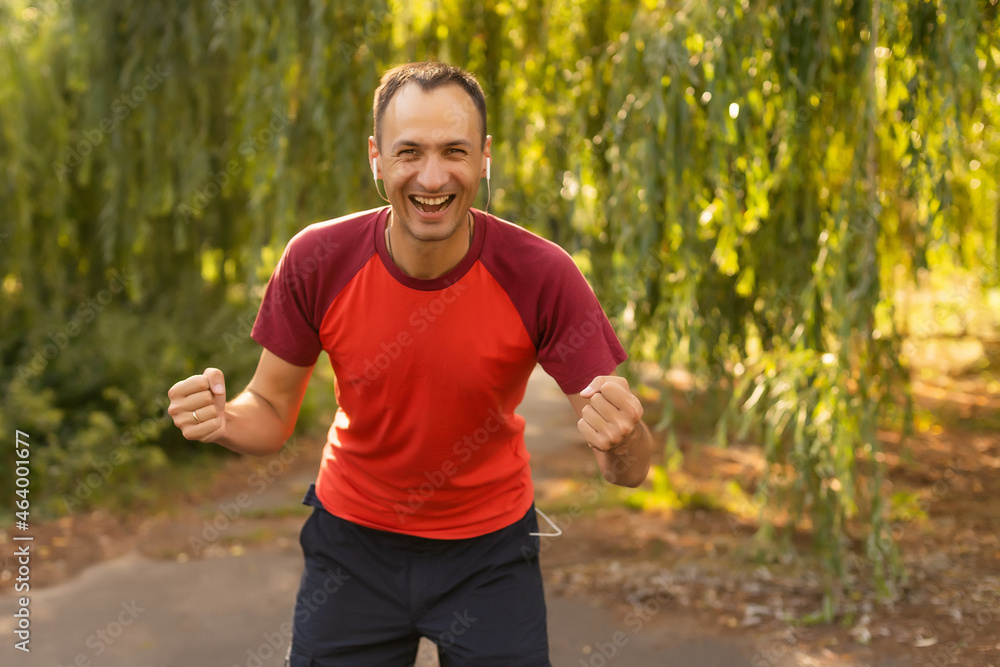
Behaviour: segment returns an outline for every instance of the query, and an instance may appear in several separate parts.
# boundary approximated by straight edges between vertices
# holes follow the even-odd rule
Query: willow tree
[[[876,427],[890,416],[897,388],[905,385],[891,295],[896,266],[911,277],[924,267],[966,266],[996,281],[998,186],[997,7],[973,0],[790,0],[725,2],[550,0],[319,3],[303,1],[67,2],[0,4],[0,192],[4,413],[5,424],[31,404],[53,446],[69,457],[152,418],[140,399],[160,393],[161,378],[223,355],[253,357],[247,335],[259,288],[289,236],[309,222],[380,204],[370,184],[364,150],[371,123],[370,101],[380,70],[407,59],[441,58],[477,71],[487,93],[495,151],[490,209],[559,241],[576,256],[637,358],[690,369],[704,383],[731,389],[733,400],[718,431],[722,440],[754,434],[766,454],[768,477],[758,486],[769,510],[790,509],[812,530],[835,591],[862,567],[888,590],[899,570],[884,518]],[[89,329],[35,374],[18,374],[72,322],[84,302],[111,285],[115,270],[129,278],[125,291]],[[90,416],[59,426],[82,406],[99,407],[114,419]],[[145,444],[167,441],[169,432],[157,426]],[[867,559],[845,558],[856,544]]]
[[[237,384],[252,370],[254,351],[248,339],[259,289],[286,239],[307,222],[379,201],[362,195],[365,158],[359,151],[370,131],[370,104],[377,77],[375,58],[361,61],[351,57],[374,5],[297,2],[208,2],[146,3],[118,0],[110,2],[2,3],[0,27],[0,208],[4,307],[0,312],[4,428],[20,427],[45,443],[35,472],[47,477],[46,491],[56,497],[54,512],[95,501],[98,491],[81,485],[96,471],[112,469],[117,484],[95,483],[103,494],[113,487],[141,489],[150,470],[165,463],[164,453],[197,451],[178,439],[163,410],[168,384],[211,363],[230,369]]]
[[[397,24],[394,44],[408,54],[467,62],[484,73],[494,97],[495,173],[501,173],[495,204],[501,212],[561,241],[587,270],[606,307],[616,314],[635,358],[656,360],[664,369],[686,365],[705,384],[732,388],[732,402],[717,431],[721,442],[754,434],[768,461],[758,492],[765,509],[762,537],[774,537],[771,516],[790,511],[793,526],[809,528],[829,574],[827,617],[844,585],[859,575],[890,595],[903,572],[887,525],[878,426],[906,426],[906,372],[900,362],[901,336],[892,298],[901,274],[913,280],[922,268],[962,266],[996,283],[997,252],[998,51],[996,4],[959,0],[931,2],[826,0],[722,3],[684,2],[518,2],[475,5],[447,0],[410,9],[424,20]],[[465,21],[456,33],[454,16]]]
[[[622,257],[642,257],[649,269],[644,286],[628,279],[628,261],[622,263],[623,285],[634,305],[637,341],[656,335],[660,359],[678,358],[736,381],[733,403],[719,433],[735,420],[740,435],[755,429],[769,463],[760,493],[779,492],[810,528],[831,576],[831,592],[847,580],[850,544],[858,542],[874,577],[886,593],[900,571],[886,522],[877,427],[893,414],[905,376],[899,365],[900,337],[891,311],[896,267],[906,267],[911,275],[933,255],[937,265],[952,262],[983,268],[968,246],[996,248],[996,175],[978,174],[986,191],[970,191],[977,165],[993,163],[997,139],[995,9],[976,2],[745,2],[733,8],[692,4],[686,13],[656,9],[633,25],[664,25],[664,30],[631,35],[634,78],[619,75],[621,108],[643,106],[612,125],[629,148],[622,177],[610,189],[644,194],[608,210],[606,220],[652,219],[657,222],[622,246]]]

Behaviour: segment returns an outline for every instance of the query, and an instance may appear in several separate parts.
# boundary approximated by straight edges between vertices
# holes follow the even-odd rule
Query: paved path
[[[287,624],[301,568],[301,556],[296,546],[251,548],[244,554],[183,562],[152,560],[133,554],[92,567],[70,582],[31,593],[31,654],[14,650],[13,616],[17,603],[12,594],[0,598],[0,666],[9,667],[279,667],[288,645]],[[549,598],[548,603],[552,662],[555,667],[730,667],[750,665],[754,652],[749,643],[718,639],[699,631],[692,621],[673,610],[661,609],[642,619],[628,619],[588,598]],[[541,458],[557,455],[576,456],[582,445],[575,429],[575,415],[554,383],[543,374],[534,373],[522,411],[528,421],[529,449]],[[423,654],[417,665],[434,666],[437,659]],[[268,503],[296,503],[296,498],[271,498]]]
[[[0,663],[6,667],[21,665],[53,667],[279,667],[288,644],[287,622],[301,564],[298,554],[258,551],[241,556],[187,562],[155,561],[132,555],[91,568],[74,581],[34,594],[31,602],[32,624],[31,655],[25,655],[11,648],[10,619],[15,607],[10,597],[0,598],[0,614],[4,644],[0,652]],[[640,628],[585,598],[555,598],[548,601],[553,664],[557,667],[615,665],[626,667],[681,666],[726,667],[751,664],[745,647],[702,640],[687,641],[686,632],[673,631],[653,615]]]

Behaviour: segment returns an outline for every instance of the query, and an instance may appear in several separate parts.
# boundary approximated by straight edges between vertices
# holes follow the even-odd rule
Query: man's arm
[[[636,487],[642,483],[648,472],[653,445],[651,433],[642,421],[643,410],[640,402],[630,391],[627,380],[618,376],[598,376],[581,394],[566,394],[579,418],[578,427],[593,450],[603,476],[609,483],[629,487]]]
[[[313,367],[300,367],[289,363],[265,349],[262,353],[255,374],[246,389],[231,401],[226,402],[225,378],[221,370],[209,367],[203,374],[193,376],[175,384],[167,393],[171,400],[168,412],[186,439],[219,444],[238,453],[263,456],[276,453],[292,434]]]

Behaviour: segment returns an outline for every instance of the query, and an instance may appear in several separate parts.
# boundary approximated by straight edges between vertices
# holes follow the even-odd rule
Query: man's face
[[[409,235],[420,242],[445,241],[466,223],[468,210],[474,202],[481,178],[485,176],[485,158],[489,156],[490,138],[483,147],[480,117],[471,98],[459,85],[448,84],[425,93],[418,85],[410,83],[401,88],[390,102],[382,118],[381,147],[376,147],[370,138],[369,159],[378,156],[378,165],[393,212],[394,224],[400,224]]]

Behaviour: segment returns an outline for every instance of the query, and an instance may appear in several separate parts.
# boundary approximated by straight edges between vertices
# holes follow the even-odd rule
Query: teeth
[[[434,198],[429,198],[414,196],[414,199],[421,204],[434,206],[442,204],[446,202],[449,198],[449,196],[446,196]]]

